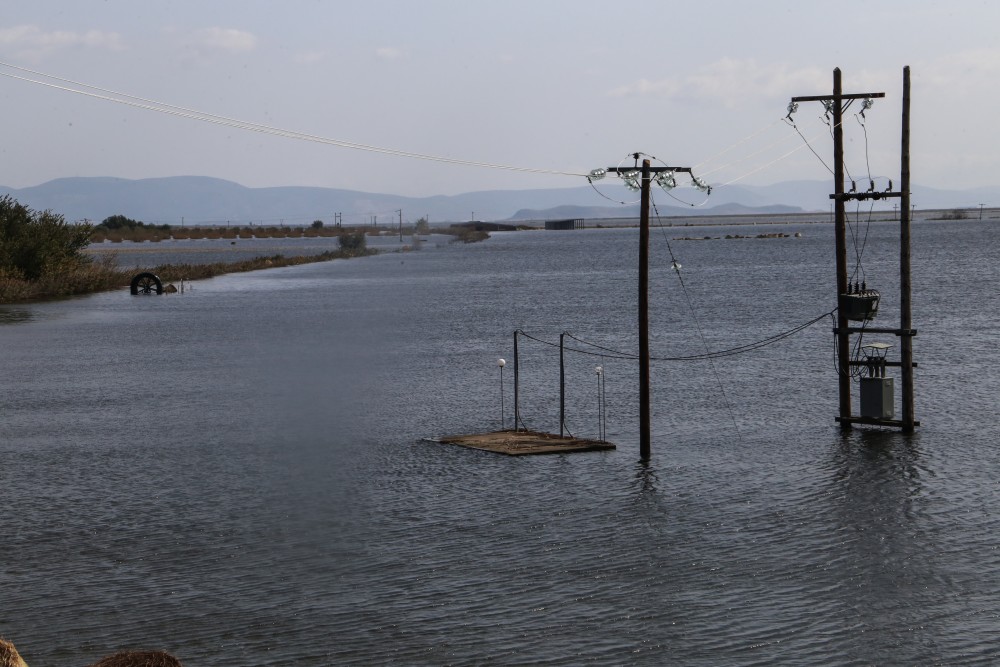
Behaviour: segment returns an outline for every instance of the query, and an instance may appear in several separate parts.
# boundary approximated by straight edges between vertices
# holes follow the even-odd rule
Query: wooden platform
[[[553,434],[530,431],[514,431],[507,430],[489,433],[445,436],[435,440],[445,444],[454,444],[469,448],[514,456],[612,450],[616,448],[614,444],[608,442],[561,436]]]
[[[882,426],[897,428],[904,428],[904,423],[902,420],[890,419],[881,419],[868,417],[854,416],[847,418],[842,418],[838,416],[834,419],[839,423],[856,424]],[[920,420],[914,420],[913,424],[915,427],[920,426]]]

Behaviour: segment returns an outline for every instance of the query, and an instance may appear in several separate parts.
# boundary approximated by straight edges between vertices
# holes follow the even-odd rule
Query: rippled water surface
[[[567,355],[567,426],[577,435],[595,437],[599,426],[595,364],[606,368],[607,429],[616,452],[510,458],[427,442],[425,437],[494,429],[500,426],[499,356],[511,359],[515,328],[549,342],[565,331],[613,350],[635,351],[636,229],[502,233],[485,242],[237,275],[201,282],[185,294],[132,298],[126,291],[52,303],[0,307],[0,504],[0,634],[14,640],[31,665],[83,665],[122,647],[165,648],[190,665],[467,664],[995,664],[1000,608],[998,417],[996,222],[916,223],[914,231],[917,433],[836,428],[836,379],[829,319],[757,352],[705,362],[653,363],[653,458],[638,464],[636,367],[627,359]],[[806,224],[770,228],[670,228],[653,231],[652,344],[654,356],[683,356],[764,339],[829,311],[835,306],[832,225]],[[520,410],[527,427],[558,431],[558,349],[521,338]],[[876,222],[865,245],[865,278],[884,293],[879,326],[898,325],[897,226]],[[803,238],[681,241],[675,237],[801,231]],[[666,239],[683,268],[684,289],[670,270]],[[506,372],[505,418],[511,424],[512,373]]]

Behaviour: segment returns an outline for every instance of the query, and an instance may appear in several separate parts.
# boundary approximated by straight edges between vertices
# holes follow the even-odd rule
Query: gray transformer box
[[[892,377],[868,377],[860,379],[860,413],[862,417],[881,419],[894,419],[894,386]]]

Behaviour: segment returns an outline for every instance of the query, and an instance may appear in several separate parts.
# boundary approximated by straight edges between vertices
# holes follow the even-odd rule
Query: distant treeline
[[[344,237],[371,236],[399,233],[400,228],[391,226],[328,226],[318,219],[309,226],[262,225],[202,226],[152,225],[131,219],[123,215],[113,215],[92,228],[91,242],[154,242],[172,239],[227,239],[276,238],[332,238],[341,237],[341,247],[345,247]],[[514,226],[488,225],[491,223],[465,223],[432,229],[425,218],[421,218],[416,223],[402,226],[402,233],[406,235],[438,233],[453,236],[458,241],[473,242],[488,238],[488,231],[496,231],[502,228],[514,230]],[[355,248],[358,241],[345,241]]]
[[[382,233],[399,233],[399,227],[369,225],[349,227],[326,225],[320,220],[314,221],[310,226],[264,225],[191,226],[163,224],[159,225],[149,224],[119,214],[108,217],[92,229],[91,240],[96,243],[107,241],[113,242],[130,241],[138,242],[174,239],[229,239],[270,238],[333,238],[345,235],[355,235],[359,233],[369,236],[376,236]],[[414,224],[404,226],[401,231],[407,235],[431,233],[426,219],[422,218]]]

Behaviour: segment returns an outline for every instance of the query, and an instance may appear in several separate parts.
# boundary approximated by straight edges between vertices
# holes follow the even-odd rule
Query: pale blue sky
[[[846,92],[885,91],[887,96],[866,113],[871,174],[897,178],[902,67],[912,66],[913,178],[918,184],[949,188],[1000,185],[996,114],[1000,68],[1000,3],[985,0],[845,2],[725,1],[677,2],[507,1],[256,1],[0,1],[0,61],[55,76],[237,119],[335,139],[467,160],[575,173],[616,163],[629,153],[642,150],[677,166],[698,166],[709,182],[763,184],[798,178],[817,180],[831,177],[822,163],[805,148],[769,165],[803,143],[781,119],[791,96],[829,93],[833,67],[843,69]],[[412,195],[449,194],[477,190],[585,185],[583,178],[469,167],[369,153],[223,127],[115,104],[1,76],[0,184],[20,188],[64,176],[150,177],[193,174],[229,179],[248,186],[313,185]],[[795,115],[801,129],[828,163],[833,151],[820,104],[811,104]],[[867,175],[864,135],[854,108],[847,115],[848,167],[857,176]],[[0,73],[25,75],[0,66]]]

